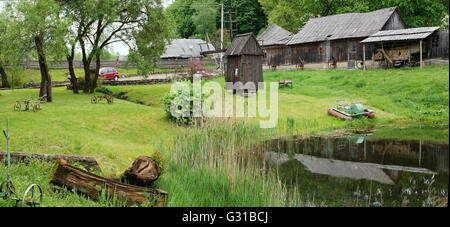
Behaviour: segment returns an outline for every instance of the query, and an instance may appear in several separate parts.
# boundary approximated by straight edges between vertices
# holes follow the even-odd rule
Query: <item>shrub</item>
[[[181,90],[177,93],[169,93],[165,95],[162,99],[163,104],[162,107],[163,109],[166,113],[167,118],[172,121],[179,123],[177,124],[192,125],[197,122],[195,117],[193,117],[194,109],[194,102],[193,85],[194,84],[187,80],[183,82],[190,84],[189,85],[190,87],[190,93],[189,97],[184,97],[183,98]],[[177,99],[179,103],[189,102],[190,108],[184,115],[188,115],[188,117],[186,117],[182,116],[182,109],[177,109],[181,112],[179,112],[180,116],[177,117],[172,115],[171,110],[171,106]],[[200,98],[203,105],[203,102],[208,96],[202,93]],[[202,81],[202,86],[204,82],[205,81]]]
[[[113,95],[113,92],[106,87],[102,86],[97,88],[96,87],[95,91],[101,93],[108,95]]]

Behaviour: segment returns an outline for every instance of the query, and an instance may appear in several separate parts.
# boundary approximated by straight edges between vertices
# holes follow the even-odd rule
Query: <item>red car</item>
[[[117,70],[113,68],[101,68],[99,72],[99,74],[103,79],[107,80],[111,80],[118,81],[119,79],[119,74]]]

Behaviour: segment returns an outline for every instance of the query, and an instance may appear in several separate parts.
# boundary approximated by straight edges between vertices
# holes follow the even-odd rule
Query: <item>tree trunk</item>
[[[0,71],[2,82],[2,88],[10,88],[10,87],[9,83],[7,79],[7,75],[2,65],[0,65]]]
[[[52,102],[52,93],[51,78],[50,76],[45,54],[41,37],[37,36],[35,38],[35,43],[37,50],[39,61],[41,76],[41,85],[40,92],[39,96],[42,97],[47,94],[47,102]]]
[[[97,81],[99,76],[99,72],[101,64],[100,56],[100,52],[99,50],[96,54],[96,67],[94,75],[94,78],[91,85],[90,92],[90,93],[94,93],[95,91],[95,89],[97,85]]]
[[[61,159],[54,166],[49,177],[49,183],[66,188],[70,190],[75,189],[79,192],[86,195],[95,200],[99,200],[102,196],[106,196],[108,200],[112,200],[115,197],[117,201],[122,202],[128,206],[135,205],[140,205],[144,203],[154,206],[160,207],[165,206],[168,194],[168,193],[161,190],[129,185],[95,175],[72,166],[65,161]]]
[[[62,159],[66,160],[70,162],[77,162],[87,170],[90,171],[96,171],[101,172],[101,168],[97,162],[93,157],[83,156],[60,155],[50,154],[25,153],[21,152],[10,152],[11,163],[24,162],[29,159],[37,159],[47,161],[53,161],[57,160]],[[7,151],[0,151],[0,162],[6,161],[7,157]]]
[[[125,171],[119,179],[119,181],[138,186],[146,187],[150,187],[154,181],[158,179],[161,171],[159,165],[153,160],[149,157],[145,156],[140,156],[135,160],[130,168]]]
[[[69,71],[70,75],[70,79],[72,86],[74,95],[75,94],[79,94],[78,82],[74,71],[74,66],[73,64],[75,52],[73,47],[69,56],[67,56],[68,66]]]
[[[84,84],[83,91],[84,93],[88,93],[90,89],[90,73],[91,75],[90,69],[90,65],[91,59],[87,57],[84,40],[82,39],[79,40],[79,41],[82,52],[82,58],[84,73]]]

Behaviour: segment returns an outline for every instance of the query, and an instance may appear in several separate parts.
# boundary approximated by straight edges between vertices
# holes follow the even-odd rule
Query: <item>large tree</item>
[[[211,35],[216,29],[216,16],[218,5],[214,0],[195,0],[191,7],[195,9],[194,15],[192,15],[192,20],[196,26],[196,30],[197,37],[207,40],[207,36],[211,36]]]
[[[67,30],[67,24],[60,18],[61,12],[58,4],[53,0],[31,0],[27,1],[20,1],[7,6],[10,18],[14,18],[14,23],[18,23],[17,29],[22,31],[22,36],[15,38],[22,39],[28,43],[32,43],[39,61],[41,76],[41,86],[39,96],[41,97],[46,95],[47,99],[47,102],[52,102],[53,98],[52,94],[51,77],[49,73],[48,63],[48,59],[57,60],[61,59],[64,54],[65,46],[64,36]]]
[[[153,18],[154,14],[163,8],[160,0],[93,0],[88,2],[94,5],[90,8],[94,10],[90,13],[89,20],[95,21],[90,25],[88,25],[86,20],[83,29],[87,31],[79,40],[84,68],[85,82],[84,92],[88,92],[93,93],[95,89],[99,75],[99,71],[101,63],[101,53],[107,46],[117,42],[124,42],[129,43],[133,41],[137,34],[142,34],[143,28],[148,29],[155,29],[150,23],[161,24],[156,20],[164,20],[164,18]],[[147,45],[151,46],[151,44],[158,40],[146,39]],[[90,66],[94,59],[96,68],[91,70]],[[159,38],[162,36],[154,36]]]
[[[169,13],[174,20],[178,37],[185,38],[189,38],[195,34],[196,27],[193,21],[192,17],[195,13],[195,9],[191,7],[193,3],[193,0],[175,0],[167,9]]]

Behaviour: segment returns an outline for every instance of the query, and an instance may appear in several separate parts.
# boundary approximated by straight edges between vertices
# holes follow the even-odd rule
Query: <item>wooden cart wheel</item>
[[[28,111],[30,109],[29,106],[29,102],[26,102],[25,105],[24,111]]]
[[[0,188],[0,192],[6,194],[7,198],[16,197],[15,189],[11,181],[9,180],[5,180],[1,183]]]
[[[26,190],[22,199],[22,207],[25,207],[25,205],[32,207],[36,207],[36,206],[41,204],[42,202],[42,198],[43,196],[41,187],[37,184],[32,184]]]
[[[40,107],[38,103],[37,103],[33,105],[33,112],[37,112],[39,109],[40,111]]]
[[[91,99],[91,103],[94,104],[96,104],[98,102],[97,97],[92,97]]]
[[[114,100],[113,101],[113,97],[109,96],[111,97],[108,97],[107,102],[108,100],[108,104],[113,104]]]
[[[21,106],[20,102],[17,101],[14,105],[14,111],[20,111],[21,110]]]

